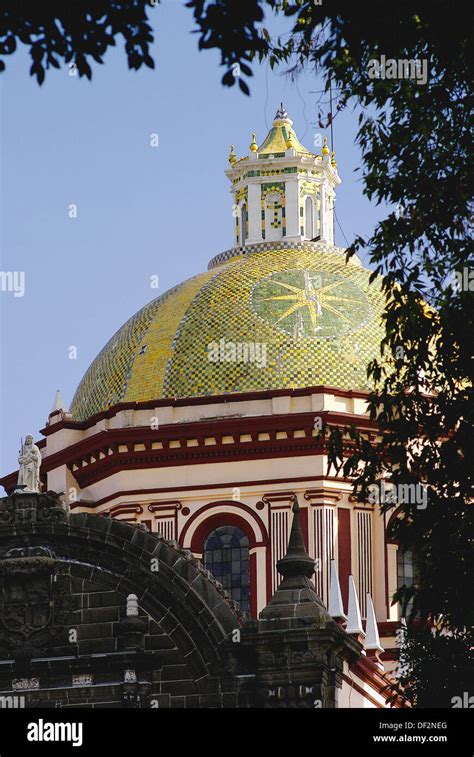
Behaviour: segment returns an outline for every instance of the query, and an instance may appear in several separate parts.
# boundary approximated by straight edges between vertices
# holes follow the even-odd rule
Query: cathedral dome
[[[367,389],[366,364],[378,354],[382,336],[381,317],[384,297],[376,283],[369,284],[370,272],[355,263],[346,264],[343,250],[319,243],[303,242],[287,246],[278,243],[266,244],[267,249],[231,258],[173,288],[144,307],[125,323],[108,342],[86,372],[74,396],[71,411],[75,419],[82,420],[119,402],[140,402],[163,398],[207,396],[272,389],[301,388],[323,384],[348,389]]]
[[[238,159],[232,145],[226,174],[232,186],[235,246],[211,260],[209,270],[178,285],[142,308],[112,337],[88,369],[75,394],[71,409],[74,418],[81,421],[120,402],[143,402],[161,399],[219,395],[273,389],[290,389],[324,385],[348,389],[367,389],[366,364],[379,354],[379,345],[383,336],[381,321],[384,298],[377,281],[369,285],[370,272],[362,268],[356,258],[346,264],[344,252],[334,246],[334,208],[336,187],[341,183],[335,159],[324,141],[320,155],[304,149],[293,129],[293,124],[282,103],[269,132],[259,148],[254,131],[248,155]]]

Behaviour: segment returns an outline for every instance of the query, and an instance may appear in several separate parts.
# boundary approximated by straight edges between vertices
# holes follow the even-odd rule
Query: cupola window
[[[247,208],[244,203],[241,208],[241,220],[240,243],[241,245],[245,245],[247,234]]]
[[[281,193],[277,192],[269,192],[265,198],[265,237],[266,241],[273,241],[281,239],[283,236],[283,201]]]
[[[309,240],[313,239],[314,235],[313,231],[314,229],[314,205],[312,197],[307,196],[305,200],[305,237]]]

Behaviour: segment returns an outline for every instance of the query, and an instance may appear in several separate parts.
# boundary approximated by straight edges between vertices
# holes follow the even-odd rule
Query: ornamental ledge
[[[235,246],[224,251],[213,257],[208,264],[208,271],[219,266],[228,261],[239,257],[243,258],[255,254],[285,249],[294,250],[302,250],[310,252],[322,252],[344,256],[346,253],[346,248],[340,248],[328,243],[322,242],[294,242],[282,240],[280,241],[266,242],[262,242],[240,246]],[[359,256],[353,256],[348,263],[361,267],[361,262]]]

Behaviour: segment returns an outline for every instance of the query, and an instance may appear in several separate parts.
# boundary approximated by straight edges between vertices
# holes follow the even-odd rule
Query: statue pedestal
[[[38,492],[31,492],[26,489],[24,485],[18,485],[8,497],[0,499],[0,524],[16,523],[51,522],[55,521],[68,520],[70,514],[70,510],[68,505],[60,500],[59,495],[53,496],[50,494],[42,494]]]

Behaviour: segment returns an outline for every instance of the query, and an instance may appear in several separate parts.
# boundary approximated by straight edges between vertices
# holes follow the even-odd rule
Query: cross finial
[[[276,113],[275,118],[275,120],[284,119],[288,119],[289,117],[287,112],[284,106],[283,102],[281,102],[280,106]]]

